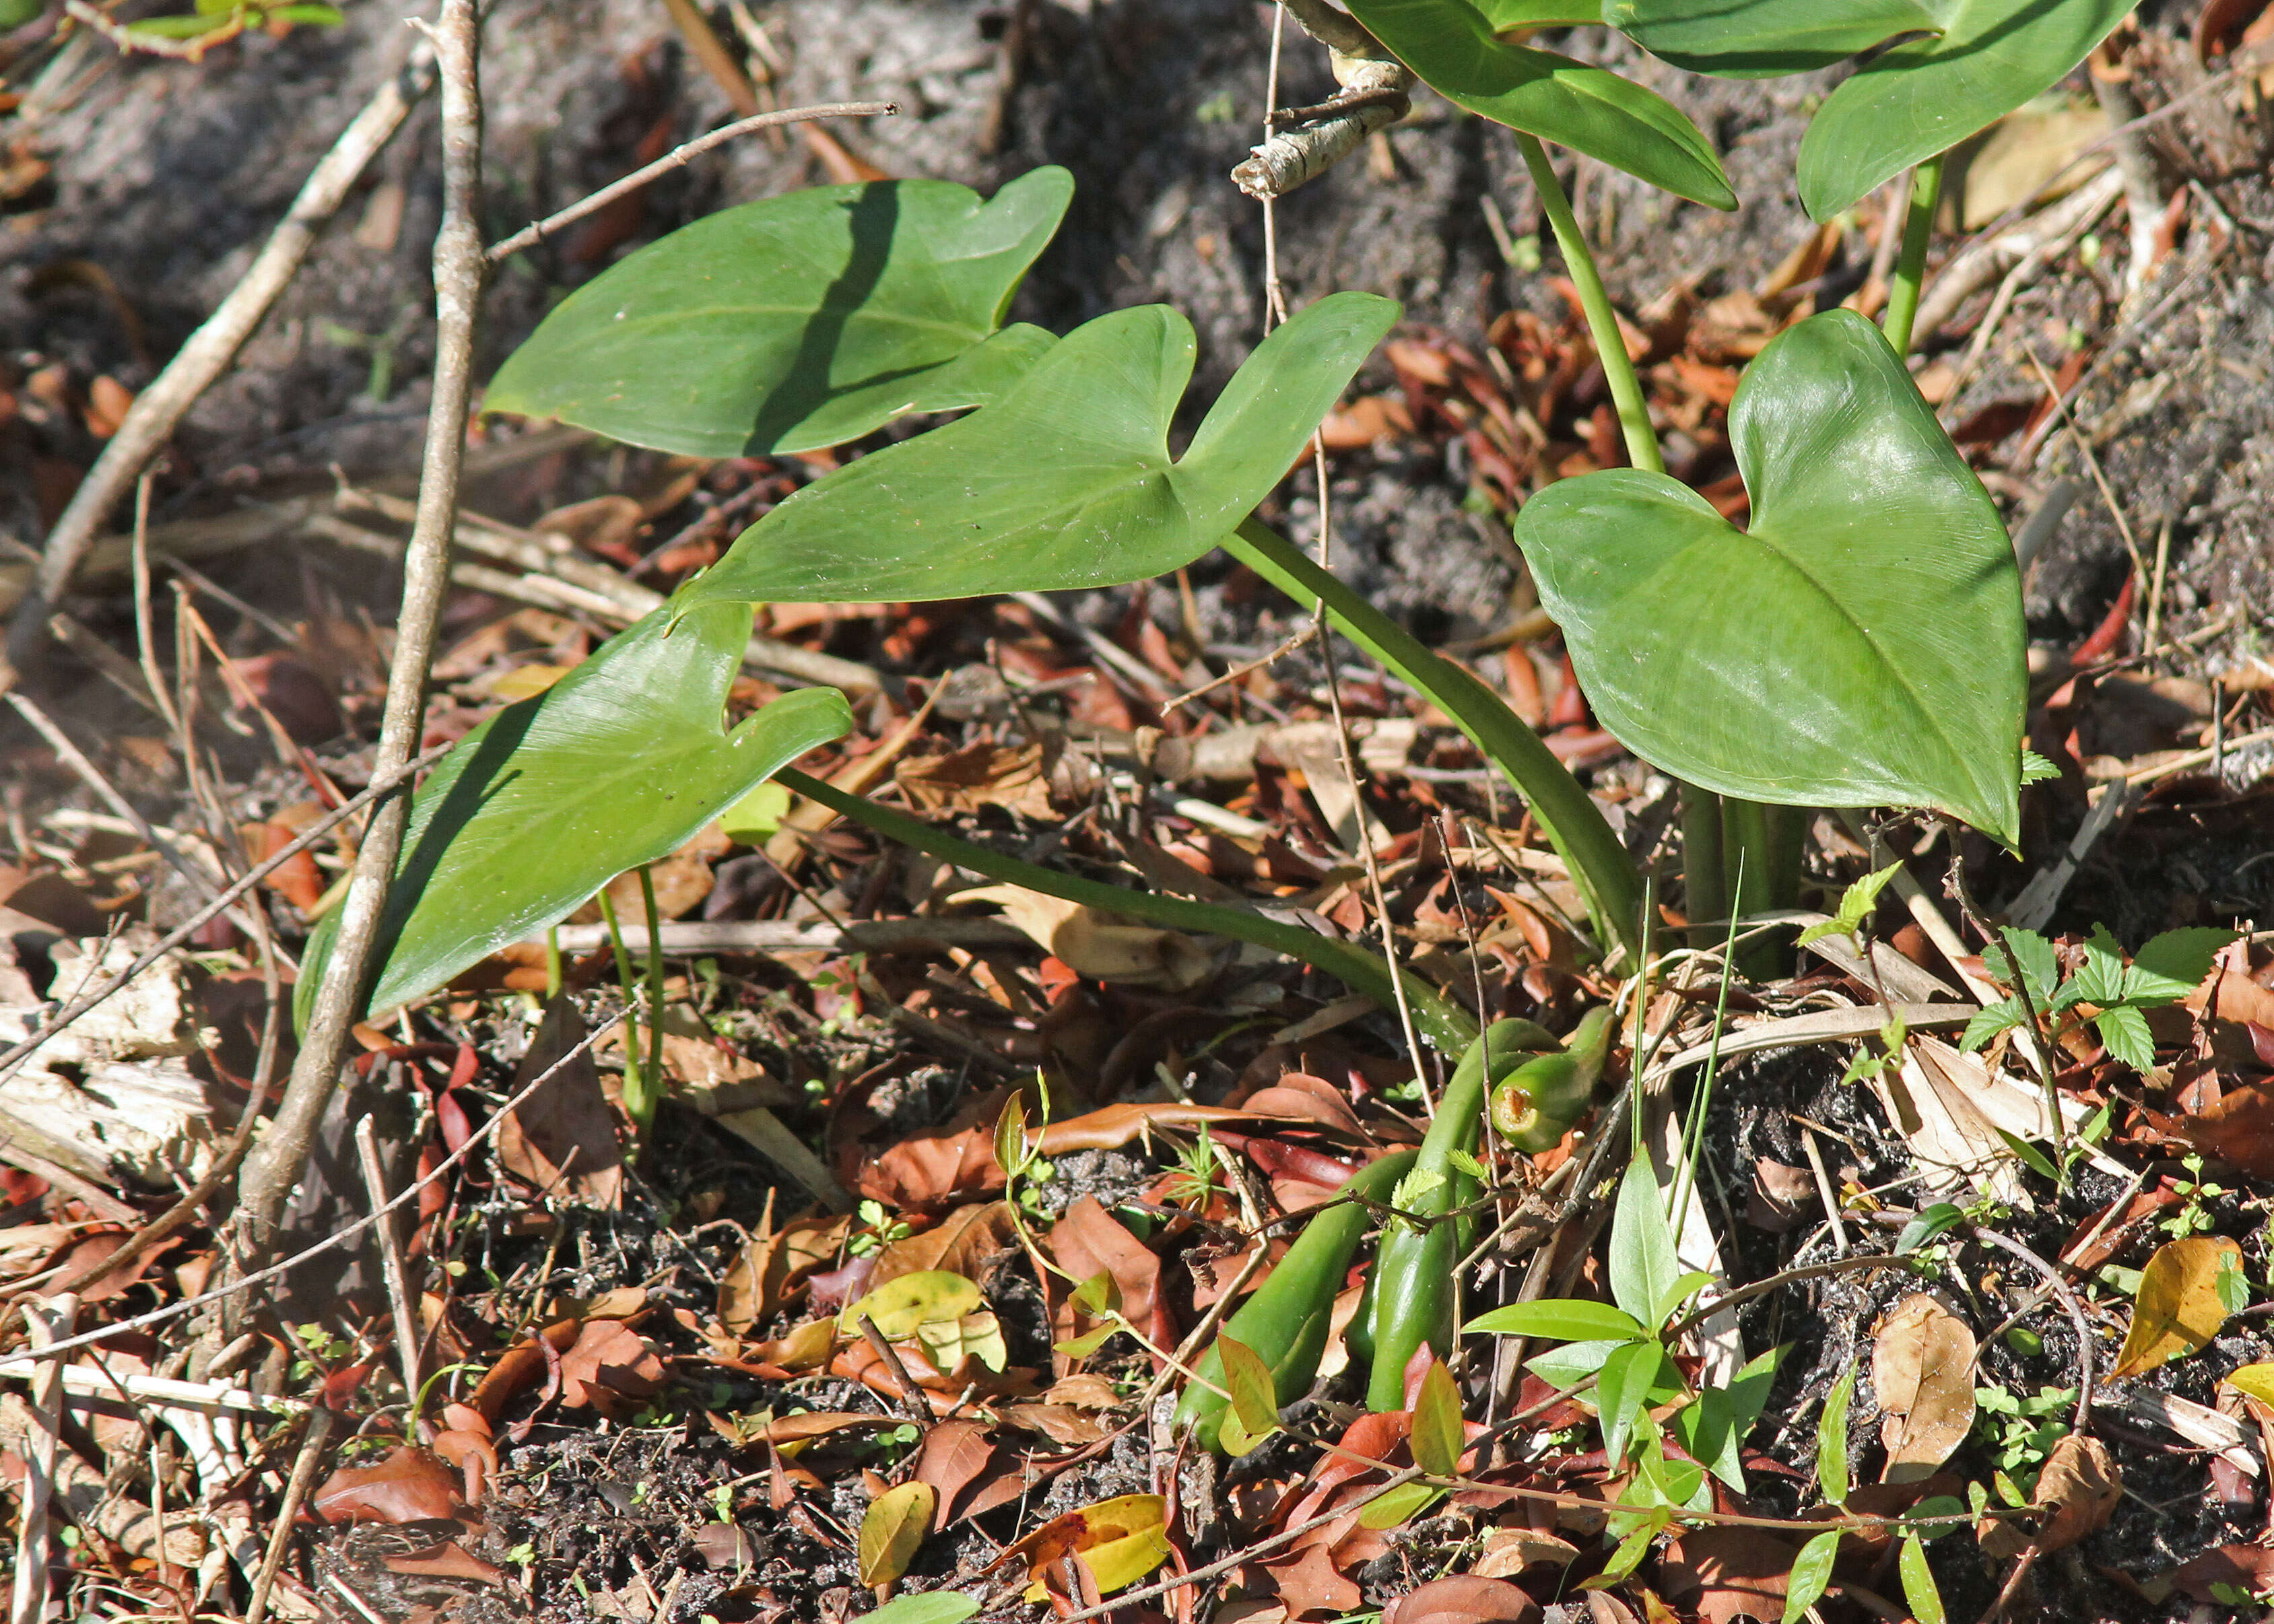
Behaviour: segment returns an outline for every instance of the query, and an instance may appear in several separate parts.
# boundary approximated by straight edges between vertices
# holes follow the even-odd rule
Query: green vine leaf
[[[501,369],[486,396],[485,410],[561,419],[623,441],[684,455],[715,457],[814,449],[853,440],[901,415],[973,406],[997,397],[1052,345],[1050,335],[1028,324],[998,329],[1013,291],[1056,230],[1073,189],[1065,169],[1046,166],[1010,183],[987,201],[959,184],[916,179],[809,189],[719,212],[678,230],[623,260],[570,295]]]
[[[1496,6],[1491,19],[1466,0],[1350,0],[1350,10],[1392,54],[1446,99],[1487,119],[1596,158],[1667,192],[1716,208],[1734,209],[1737,202],[1709,142],[1682,112],[1656,94],[1597,66],[1498,39],[1494,28],[1511,26]]]
[[[2026,687],[2024,623],[2014,556],[1995,508],[1876,328],[1851,312],[1835,310],[1808,319],[1777,338],[1750,367],[1729,413],[1731,441],[1751,500],[1751,528],[1740,531],[1697,494],[1663,475],[1625,469],[1554,484],[1521,509],[1516,529],[1547,608],[1564,631],[1581,683],[1606,727],[1638,755],[1705,788],[1762,802],[1809,806],[1925,805],[1952,814],[2011,846],[2018,835],[2018,764]]]
[[[791,497],[742,536],[718,566],[678,595],[678,606],[751,601],[933,600],[1020,590],[1042,590],[1122,583],[1173,571],[1214,546],[1278,484],[1350,378],[1399,314],[1395,301],[1346,291],[1317,302],[1271,333],[1228,384],[1180,460],[1171,460],[1167,435],[1195,358],[1190,323],[1166,306],[1141,306],[1096,319],[1061,341],[1001,401],[924,435],[863,457]]]
[[[466,735],[417,791],[391,896],[369,1008],[384,1011],[429,991],[502,946],[555,923],[621,872],[674,852],[720,811],[791,761],[850,730],[850,707],[834,688],[788,693],[722,735],[721,711],[750,628],[748,609],[734,605],[681,616],[661,608],[606,644],[545,692],[509,706]],[[332,914],[312,943],[299,985],[313,989],[335,927]]]

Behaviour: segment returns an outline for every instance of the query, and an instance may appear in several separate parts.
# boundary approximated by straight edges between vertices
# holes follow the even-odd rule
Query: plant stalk
[[[1663,464],[1645,396],[1594,259],[1552,164],[1537,138],[1518,132],[1517,142],[1581,304],[1610,392],[1632,466],[1662,473]]]
[[[1714,922],[1732,918],[1723,848],[1723,804],[1721,796],[1695,785],[1683,783],[1680,793],[1685,886],[1684,906],[1690,923],[1690,946],[1699,951],[1710,951],[1723,934]]]
[[[1166,928],[1222,936],[1266,947],[1310,965],[1394,1011],[1397,998],[1385,961],[1360,947],[1244,910],[1082,879],[998,853],[790,768],[775,774],[783,785],[893,841],[989,877],[1099,910],[1124,914]],[[1442,1053],[1460,1054],[1477,1039],[1476,1024],[1420,977],[1399,971],[1416,1025],[1424,1037]]]
[[[628,1110],[644,1142],[651,1128],[663,1079],[665,1002],[665,969],[659,912],[650,865],[644,864],[637,869],[648,938],[647,981],[647,1010],[650,1029],[650,1053],[637,1098],[627,1094]]]
[[[1366,651],[1430,697],[1496,765],[1525,800],[1580,891],[1608,954],[1615,947],[1632,961],[1638,959],[1642,893],[1635,864],[1588,794],[1541,741],[1492,690],[1469,673],[1438,655],[1252,515],[1222,545],[1301,605],[1322,603],[1337,625]]]
[[[1889,344],[1900,357],[1909,350],[1924,281],[1925,261],[1940,192],[1946,154],[1939,154],[1915,167],[1901,248],[1882,326]]]

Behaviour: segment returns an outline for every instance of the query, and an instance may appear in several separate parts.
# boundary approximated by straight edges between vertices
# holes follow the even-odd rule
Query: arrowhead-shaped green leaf
[[[1612,0],[1603,7],[1603,19],[1665,60],[1692,71],[1732,78],[1776,77],[1828,66],[1901,33],[1938,30],[1940,25],[1931,0]]]
[[[2135,7],[2138,0],[1923,0],[1936,32],[1896,44],[1836,88],[1810,124],[1796,163],[1800,197],[1811,217],[1826,222],[1903,169],[1953,147],[2052,87],[2077,66],[2101,40]]]
[[[2021,590],[2010,545],[1994,507],[1875,327],[1850,312],[1832,310],[1782,334],[1751,365],[1729,412],[1732,447],[1752,501],[1751,530],[1739,531],[1695,493],[1662,475],[1623,469],[1554,484],[1521,510],[1516,532],[1601,721],[1631,750],[1683,778],[1723,793],[1781,805],[1918,805],[1944,810],[2010,844],[2016,838],[2020,739],[2026,692]]]
[[[661,608],[612,641],[544,693],[511,705],[465,736],[417,792],[381,942],[381,959],[369,1007],[384,1010],[425,993],[505,944],[558,921],[621,872],[673,853],[719,812],[789,762],[850,729],[850,709],[836,689],[814,688],[785,695],[722,736],[722,707],[749,633],[749,610],[734,605],[683,615]],[[309,958],[328,953],[329,929]]]
[[[1102,586],[1151,577],[1189,563],[1227,535],[1280,480],[1360,363],[1397,319],[1398,305],[1372,295],[1340,292],[1306,309],[1268,337],[1227,386],[1179,461],[1171,461],[1167,434],[1195,359],[1191,326],[1166,306],[1141,306],[1094,320],[1062,340],[999,402],[928,433],[863,457],[791,497],[741,537],[719,564],[679,594],[680,605],[730,601],[922,601],[997,592]]]
[[[1028,325],[997,331],[1012,292],[1057,229],[1073,187],[1067,171],[1051,166],[1020,177],[987,201],[959,184],[916,179],[811,189],[716,213],[636,252],[569,296],[501,368],[486,396],[486,409],[558,418],[628,442],[701,457],[811,449],[855,439],[903,414],[967,407],[994,398],[1051,345],[1050,335]]]
[[[1390,52],[1440,94],[1479,116],[1598,159],[1668,192],[1720,209],[1735,208],[1735,195],[1709,143],[1684,115],[1656,94],[1597,66],[1498,39],[1486,16],[1466,0],[1351,0],[1350,10]]]

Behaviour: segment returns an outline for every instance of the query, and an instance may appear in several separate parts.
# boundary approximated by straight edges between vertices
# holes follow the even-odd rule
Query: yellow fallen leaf
[[[2222,1288],[2222,1276],[2240,1274],[2242,1255],[2235,1241],[2223,1237],[2195,1236],[2168,1242],[2152,1255],[2142,1271],[2132,1322],[2112,1379],[2123,1380],[2202,1350],[2219,1334],[2232,1312]]]
[[[915,1480],[887,1491],[870,1503],[858,1535],[858,1572],[862,1584],[874,1586],[896,1581],[905,1574],[929,1530],[937,1505],[937,1490],[929,1483]]]
[[[965,1275],[929,1269],[901,1275],[847,1305],[839,1317],[840,1328],[850,1335],[859,1335],[862,1317],[871,1319],[886,1340],[897,1342],[914,1336],[919,1327],[942,1322],[953,1323],[983,1308],[983,1298],[977,1285]]]
[[[1168,1552],[1163,1497],[1137,1493],[1114,1498],[1066,1513],[1030,1533],[1003,1553],[1022,1555],[1035,1576],[1024,1593],[1027,1600],[1038,1603],[1048,1598],[1042,1576],[1067,1555],[1075,1555],[1087,1567],[1101,1596],[1113,1593],[1145,1577],[1165,1560]]]
[[[2224,1379],[2225,1383],[2248,1397],[2274,1410],[2274,1363],[2255,1363],[2240,1367]]]

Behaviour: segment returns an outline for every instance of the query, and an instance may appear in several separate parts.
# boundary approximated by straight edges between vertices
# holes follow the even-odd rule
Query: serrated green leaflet
[[[966,407],[996,397],[1052,344],[1050,334],[1028,325],[997,331],[1012,291],[1058,228],[1073,186],[1064,169],[1042,168],[1010,183],[988,201],[961,185],[922,179],[804,190],[711,215],[634,254],[569,296],[501,368],[486,396],[486,409],[560,418],[630,443],[702,457],[809,449],[852,440],[905,413]]]
[[[728,605],[674,619],[662,608],[606,644],[546,692],[513,704],[466,735],[417,792],[393,887],[369,1008],[383,1011],[426,992],[503,945],[556,922],[625,869],[669,855],[726,808],[789,762],[849,730],[850,709],[836,689],[818,688],[787,694],[724,734],[721,711],[750,628],[748,609]],[[328,952],[328,928],[309,958]]]
[[[1350,9],[1388,49],[1440,94],[1472,113],[1607,162],[1668,192],[1718,208],[1735,208],[1736,200],[1710,144],[1685,116],[1661,97],[1599,67],[1498,39],[1485,16],[1465,0],[1351,0]]]
[[[1920,0],[1935,32],[1902,41],[1879,55],[1833,92],[1810,124],[1798,155],[1799,195],[1812,218],[1826,222],[1898,173],[1962,141],[2059,82],[2136,5],[2138,0]]]
[[[2026,686],[2021,592],[2011,547],[1994,507],[1875,327],[1851,312],[1829,311],[1788,329],[1751,364],[1730,411],[1731,440],[1753,505],[1751,529],[1740,531],[1698,495],[1662,475],[1623,469],[1559,482],[1520,510],[1516,532],[1602,724],[1638,756],[1702,787],[1749,800],[1796,806],[1926,806],[1953,814],[2010,845],[2018,829],[2017,767]]]
[[[1181,460],[1171,460],[1167,432],[1194,363],[1191,325],[1166,306],[1142,306],[1094,320],[1059,342],[1003,400],[931,432],[862,458],[790,498],[740,538],[720,564],[679,594],[679,606],[724,601],[932,600],[1005,591],[1102,586],[1151,577],[1182,567],[1216,544],[1279,482],[1321,419],[1399,312],[1392,300],[1341,292],[1313,304],[1272,332],[1226,387]]]

